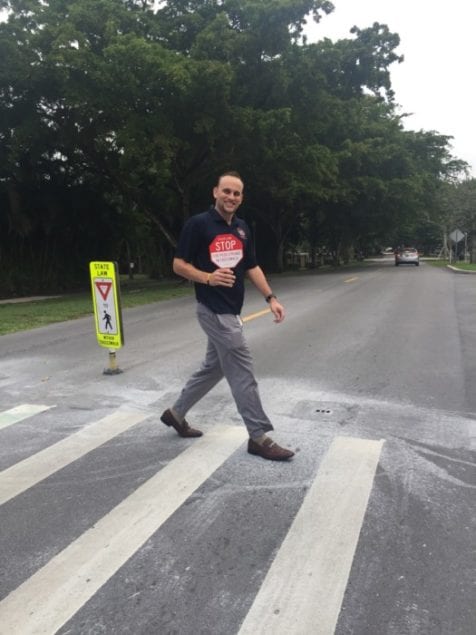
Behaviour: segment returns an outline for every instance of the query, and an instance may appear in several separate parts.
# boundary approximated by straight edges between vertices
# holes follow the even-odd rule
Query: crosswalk
[[[0,504],[4,503],[74,461],[145,419],[148,415],[143,412],[123,411],[117,411],[87,426],[76,433],[3,471],[0,475]]]
[[[257,635],[271,632],[284,635],[330,635],[334,632],[384,441],[344,437],[335,437],[319,465],[302,503],[241,625],[234,631],[242,635]],[[187,503],[200,486],[209,480],[247,440],[244,426],[223,425],[209,429],[206,434],[169,461],[125,498],[0,600],[0,635],[55,634],[68,623],[177,510]],[[146,420],[152,413],[146,410],[119,409],[98,420],[87,424],[78,431],[0,472],[0,504],[5,504],[69,465]],[[0,432],[28,418],[38,417],[53,406],[23,404],[0,414]]]
[[[240,635],[264,635],[271,632],[280,635],[295,633],[325,635],[334,632],[364,515],[382,447],[383,442],[339,437],[334,440],[265,580],[251,609],[239,632]]]
[[[45,411],[51,408],[51,406],[30,404],[23,404],[0,413],[0,429],[4,428],[24,420],[34,415]]]

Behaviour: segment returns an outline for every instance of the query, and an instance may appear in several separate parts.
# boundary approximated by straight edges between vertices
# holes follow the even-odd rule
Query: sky
[[[386,24],[391,31],[400,34],[400,45],[396,51],[406,59],[400,64],[396,63],[390,66],[391,79],[396,101],[400,106],[399,113],[412,113],[404,121],[405,128],[415,130],[430,130],[453,137],[451,153],[470,164],[470,177],[476,177],[476,78],[473,68],[476,63],[475,12],[473,0],[387,0],[332,0],[335,8],[333,13],[323,17],[319,24],[310,23],[305,31],[310,43],[325,37],[334,40],[353,37],[349,32],[354,24],[361,29],[369,27],[375,22]]]

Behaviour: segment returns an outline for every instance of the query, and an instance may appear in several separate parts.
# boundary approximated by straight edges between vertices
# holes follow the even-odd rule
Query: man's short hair
[[[218,177],[217,183],[219,183],[222,178],[228,176],[230,176],[238,179],[242,181],[243,184],[243,180],[239,173],[237,171],[231,170],[232,171],[228,171],[222,174]]]

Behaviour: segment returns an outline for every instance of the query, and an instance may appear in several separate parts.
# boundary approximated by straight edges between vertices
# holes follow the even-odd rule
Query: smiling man
[[[195,283],[195,291],[197,302],[197,318],[208,339],[206,355],[201,367],[191,376],[174,405],[162,414],[161,419],[164,424],[172,426],[181,437],[197,437],[202,435],[201,431],[191,428],[185,418],[188,411],[224,377],[229,385],[238,410],[247,428],[249,436],[248,453],[272,460],[287,460],[293,456],[294,452],[281,447],[266,434],[273,426],[263,409],[254,373],[251,355],[243,334],[243,326],[240,315],[244,299],[244,281],[246,275],[261,293],[270,306],[275,322],[280,323],[285,317],[284,308],[273,293],[262,270],[257,264],[253,242],[248,225],[235,215],[243,199],[243,181],[237,172],[227,172],[219,177],[217,185],[213,189],[215,204],[208,210],[189,219],[182,230],[173,264],[175,273]]]

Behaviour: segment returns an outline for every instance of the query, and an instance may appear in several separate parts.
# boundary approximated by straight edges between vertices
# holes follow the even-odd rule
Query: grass
[[[425,263],[426,262],[431,265],[437,267],[445,267],[450,264],[454,267],[458,269],[469,271],[476,271],[476,263],[467,263],[459,261],[450,263],[448,260],[437,260],[425,259]]]
[[[0,304],[0,335],[36,328],[57,322],[72,320],[93,314],[92,292],[88,290],[84,292],[66,295],[56,298],[26,302]],[[143,276],[135,276],[133,281],[121,276],[121,303],[123,309],[193,294],[193,285],[176,280],[152,280]]]
[[[476,263],[470,263],[459,262],[450,264],[458,269],[470,271],[476,271]]]

